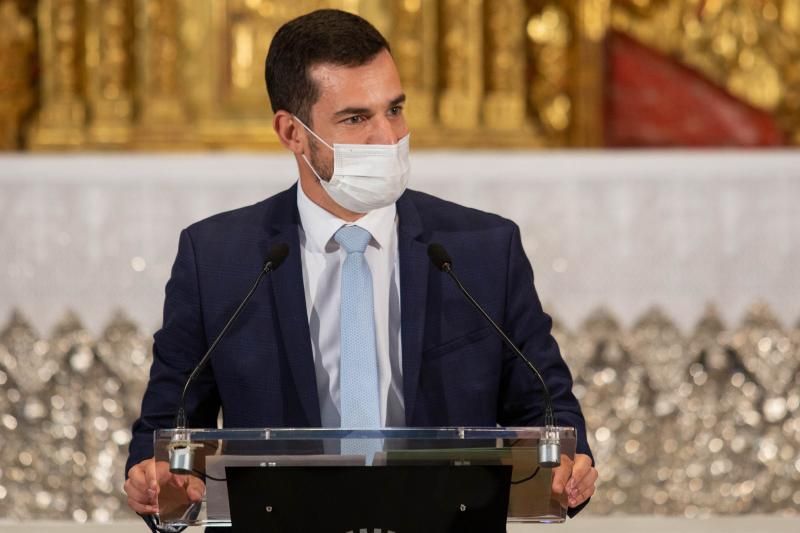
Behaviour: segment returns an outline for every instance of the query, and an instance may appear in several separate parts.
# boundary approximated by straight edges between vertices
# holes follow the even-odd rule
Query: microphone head
[[[280,242],[272,245],[269,250],[265,266],[270,265],[270,270],[274,271],[279,267],[289,254],[289,248],[286,243]]]
[[[452,265],[452,261],[449,255],[443,246],[437,243],[431,243],[428,247],[427,251],[430,259],[436,268],[442,271],[448,271]]]

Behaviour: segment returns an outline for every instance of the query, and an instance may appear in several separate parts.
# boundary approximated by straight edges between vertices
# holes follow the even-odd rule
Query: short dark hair
[[[357,15],[334,9],[321,9],[293,19],[279,28],[270,45],[265,64],[265,81],[273,112],[284,110],[296,115],[307,124],[311,122],[310,109],[319,97],[317,86],[308,73],[313,66],[326,63],[341,66],[355,67],[366,64],[384,49],[391,51],[388,42],[372,24]]]

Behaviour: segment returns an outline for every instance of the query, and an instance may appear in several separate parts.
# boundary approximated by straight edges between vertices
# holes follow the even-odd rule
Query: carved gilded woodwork
[[[645,44],[682,61],[734,95],[756,107],[772,113],[784,130],[788,132],[792,143],[800,143],[800,2],[793,0],[616,0],[612,10],[612,24],[614,29],[627,33]]]
[[[85,63],[87,73],[86,98],[89,113],[88,132],[90,142],[95,145],[124,146],[131,141],[133,110],[132,77],[134,68],[130,46],[133,38],[132,5],[131,0],[86,0]]]
[[[435,52],[437,48],[437,30],[439,18],[436,0],[406,0],[399,2],[391,2],[390,11],[390,19],[393,23],[388,36],[408,100],[406,108],[406,116],[412,130],[423,129],[431,123],[436,114],[436,100],[435,96],[438,78],[437,73],[439,58]]]
[[[0,66],[7,73],[0,85],[0,147],[7,149],[97,149],[278,148],[263,82],[263,59],[276,28],[291,18],[320,7],[335,7],[362,14],[388,36],[408,95],[407,113],[416,147],[525,147],[602,146],[603,138],[604,42],[609,26],[679,59],[742,99],[773,114],[795,143],[800,140],[800,5],[795,1],[673,0],[331,0],[0,0],[0,19],[11,31],[0,34]],[[31,76],[38,56],[38,79]]]
[[[22,118],[34,103],[34,88],[32,79],[36,40],[32,12],[27,12],[14,0],[1,0],[0,5],[0,26],[3,30],[0,34],[0,70],[3,74],[0,80],[0,150],[17,148],[20,140],[20,123]]]
[[[441,42],[442,64],[442,91],[439,103],[439,118],[443,127],[457,130],[469,130],[477,128],[480,123],[480,104],[483,97],[483,48],[484,34],[482,22],[483,0],[443,0],[442,9],[442,29]]]
[[[86,107],[84,95],[83,43],[81,37],[83,30],[83,2],[76,0],[39,0],[37,17],[40,53],[40,76],[39,91],[40,107],[27,140],[30,148],[78,148],[86,144]]]
[[[483,112],[486,125],[488,129],[519,131],[526,125],[526,70],[527,64],[525,52],[525,27],[519,22],[525,19],[526,9],[522,0],[495,0],[488,2],[486,17],[486,38],[487,60],[485,81],[486,85],[486,95],[483,102]]]
[[[320,7],[336,7],[364,15],[389,37],[408,96],[407,112],[417,147],[453,146],[534,147],[569,145],[577,140],[584,144],[597,144],[598,139],[580,132],[583,94],[600,94],[600,76],[576,78],[572,63],[577,46],[590,41],[579,39],[585,25],[576,22],[581,9],[559,8],[558,3],[527,0],[295,0],[40,0],[37,5],[38,55],[43,74],[38,88],[18,84],[7,90],[18,99],[3,113],[2,132],[7,137],[23,124],[24,99],[31,101],[32,90],[39,91],[39,106],[28,126],[24,147],[42,149],[87,148],[141,149],[232,148],[278,148],[263,83],[263,58],[276,29],[288,19]],[[20,45],[0,40],[2,51],[14,51]],[[599,51],[600,39],[591,42]]]
[[[166,145],[181,147],[192,144],[185,99],[183,93],[185,85],[180,72],[180,65],[185,59],[179,34],[183,4],[177,0],[136,0],[135,22],[137,33],[136,40],[137,72],[139,95],[138,105],[140,110],[137,127],[136,144],[146,148],[156,148]]]
[[[527,90],[531,107],[535,110],[535,118],[537,125],[541,131],[563,144],[566,140],[565,133],[571,122],[573,114],[573,99],[569,92],[570,50],[575,37],[570,18],[570,14],[557,2],[541,2],[541,9],[531,16],[526,25],[526,36],[530,56],[536,58],[532,72],[532,78]]]
[[[564,92],[564,97],[571,93],[575,106],[574,116],[570,122],[571,130],[571,138],[569,144],[573,146],[602,146],[604,129],[604,96],[603,89],[605,76],[604,65],[606,60],[605,55],[604,42],[609,25],[609,13],[612,0],[585,0],[569,4],[575,6],[574,23],[577,29],[575,46],[571,47],[572,55],[564,67],[571,75],[568,80],[572,87],[569,93]]]
[[[353,1],[323,2],[316,0],[298,0],[291,2],[276,0],[215,0],[209,1],[183,0],[185,21],[183,35],[186,59],[183,63],[188,103],[193,111],[196,145],[244,148],[278,148],[279,144],[272,129],[272,115],[264,84],[264,59],[273,35],[283,23],[302,14],[323,6],[354,10]]]

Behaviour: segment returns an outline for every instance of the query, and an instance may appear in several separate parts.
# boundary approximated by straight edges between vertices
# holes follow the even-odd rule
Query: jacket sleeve
[[[551,333],[552,320],[543,310],[534,286],[533,271],[521,243],[519,228],[514,224],[509,244],[505,321],[503,325],[510,337],[539,371],[547,384],[552,400],[557,425],[574,427],[576,431],[576,453],[589,455],[594,460],[587,440],[585,422],[579,403],[572,391],[572,376]],[[504,362],[498,418],[500,425],[538,426],[544,424],[544,397],[540,383],[530,370],[507,348],[504,352]],[[576,514],[582,506],[570,510],[570,516]]]
[[[148,383],[143,399],[140,417],[134,422],[128,460],[125,469],[126,475],[131,466],[154,455],[153,436],[154,430],[173,427],[180,397],[186,380],[207,349],[207,339],[202,317],[202,300],[199,287],[195,248],[188,228],[181,233],[177,256],[166,289],[162,328],[154,335],[153,359]],[[187,423],[191,427],[216,427],[220,404],[212,369],[210,364],[190,386],[186,400]]]

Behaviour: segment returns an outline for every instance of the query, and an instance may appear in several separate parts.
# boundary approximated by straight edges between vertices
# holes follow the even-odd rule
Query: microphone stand
[[[190,385],[204,369],[216,347],[239,316],[252,297],[263,278],[269,273],[277,269],[284,260],[288,254],[288,246],[282,242],[272,246],[267,259],[257,278],[246,295],[192,372],[185,383],[180,399],[175,424],[175,433],[169,445],[169,458],[170,472],[176,474],[191,474],[193,470],[194,449],[199,446],[190,442],[189,436],[186,431],[187,421],[185,406],[186,395]]]
[[[548,388],[541,374],[535,367],[468,291],[452,269],[452,261],[443,246],[434,243],[429,246],[428,251],[430,257],[435,266],[447,274],[455,283],[465,297],[481,314],[511,350],[538,379],[542,385],[545,407],[544,432],[539,441],[539,461],[542,466],[552,468],[560,465],[560,439],[556,426],[556,421]]]

